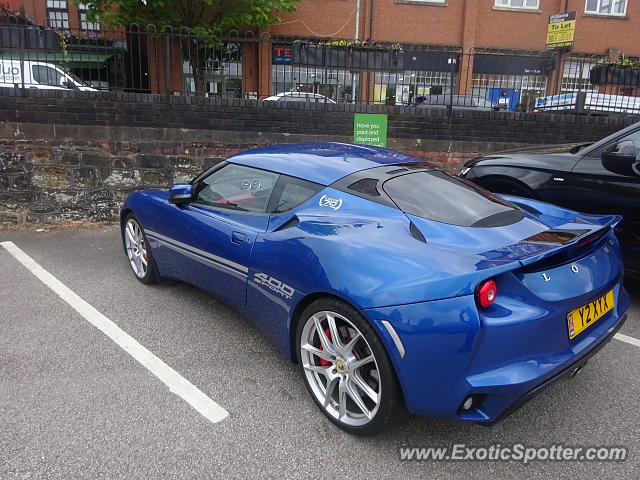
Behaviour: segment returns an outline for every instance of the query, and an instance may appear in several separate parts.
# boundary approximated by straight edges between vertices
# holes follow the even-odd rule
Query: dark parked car
[[[640,276],[640,121],[593,144],[573,145],[561,145],[522,149],[496,153],[469,160],[458,174],[493,192],[533,198],[567,207],[578,211],[597,214],[622,214],[624,219],[617,232],[622,244],[627,273]]]

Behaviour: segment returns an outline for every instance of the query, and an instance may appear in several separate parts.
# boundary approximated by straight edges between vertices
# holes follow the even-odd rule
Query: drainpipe
[[[361,0],[356,0],[355,24],[355,40],[358,40],[359,38],[360,15]]]
[[[373,29],[374,25],[375,5],[375,0],[370,0],[370,7],[369,28],[369,33],[368,37],[370,38],[374,38]]]
[[[360,15],[361,0],[356,0],[355,23],[355,30],[354,39],[359,40]],[[352,95],[352,99],[354,102],[356,98],[355,85],[355,80],[356,74],[352,71],[351,79]]]
[[[372,39],[375,38],[373,31],[374,26],[375,4],[375,0],[370,0],[369,11],[369,31],[367,37]],[[371,90],[372,82],[371,73],[367,73],[366,80],[367,87],[366,88],[366,92],[367,106],[372,98]],[[373,82],[375,85],[375,74],[372,76],[374,77]]]

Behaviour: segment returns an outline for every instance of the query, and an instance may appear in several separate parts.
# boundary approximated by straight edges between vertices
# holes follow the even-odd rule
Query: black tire
[[[488,179],[478,181],[478,184],[483,188],[493,193],[512,195],[532,199],[540,199],[532,189],[525,185],[518,182],[507,179]]]
[[[142,225],[138,219],[133,213],[129,213],[126,217],[122,225],[122,239],[125,250],[134,277],[144,284],[156,284],[159,282],[159,278],[156,266],[154,261],[146,234]],[[126,238],[127,233],[126,230],[129,222],[134,222],[139,228],[144,241],[147,265],[146,271],[142,276],[137,273],[128,254]]]
[[[308,305],[299,316],[296,332],[296,350],[299,368],[308,391],[318,407],[332,422],[342,429],[350,433],[363,436],[370,436],[383,431],[402,420],[407,414],[401,390],[396,376],[394,367],[381,340],[365,318],[351,306],[334,298],[323,298],[315,301]],[[303,355],[307,364],[310,358],[317,358],[301,348],[303,332],[307,335],[313,330],[317,337],[317,328],[305,329],[307,322],[313,322],[312,317],[317,314],[321,316],[323,312],[335,313],[344,318],[336,317],[336,325],[345,319],[358,329],[365,341],[359,340],[353,350],[357,353],[358,349],[365,352],[362,356],[373,356],[378,374],[374,376],[379,400],[376,407],[371,409],[372,416],[368,420],[366,414],[359,421],[366,421],[364,425],[352,425],[335,417],[338,402],[332,399],[334,414],[330,413],[317,396],[317,381],[315,391],[308,377],[325,379],[325,394],[329,387],[329,378],[307,371],[303,364]],[[336,368],[338,364],[324,360],[340,382],[350,376],[358,376],[362,379],[362,371],[365,367],[355,367],[359,370],[338,372]],[[363,390],[358,388],[361,398],[371,402]],[[369,373],[367,383],[371,381],[373,366],[369,363]],[[349,338],[343,336],[341,343],[348,343]],[[351,395],[345,401],[351,400],[351,405],[356,406]],[[348,324],[342,323],[340,328],[351,328]],[[335,392],[340,387],[335,387],[331,392]],[[355,332],[351,329],[342,332]],[[316,362],[313,366],[319,366]],[[345,416],[345,420],[350,420]]]

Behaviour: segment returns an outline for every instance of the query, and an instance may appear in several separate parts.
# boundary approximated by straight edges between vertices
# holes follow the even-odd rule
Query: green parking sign
[[[387,146],[387,114],[362,114],[356,113],[354,116],[354,132],[353,143],[358,144],[385,147]]]

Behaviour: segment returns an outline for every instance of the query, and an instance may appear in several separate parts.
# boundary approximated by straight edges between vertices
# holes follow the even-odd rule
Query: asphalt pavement
[[[640,346],[613,339],[574,379],[560,380],[502,422],[490,427],[414,416],[392,430],[371,439],[348,435],[328,422],[309,397],[296,366],[286,361],[261,333],[235,311],[196,288],[182,283],[145,287],[131,273],[115,226],[97,229],[43,232],[0,232],[0,241],[11,241],[74,292],[230,413],[227,418],[217,423],[209,421],[45,285],[4,249],[0,247],[0,479],[148,478],[473,478],[640,478],[640,410],[637,405],[640,388]],[[626,446],[630,457],[624,462],[568,462],[536,461],[532,463],[485,461],[401,461],[399,448],[451,446],[457,444],[481,446],[522,444],[535,447],[556,444],[579,446]],[[635,302],[621,333],[640,340],[640,283],[626,282]]]

